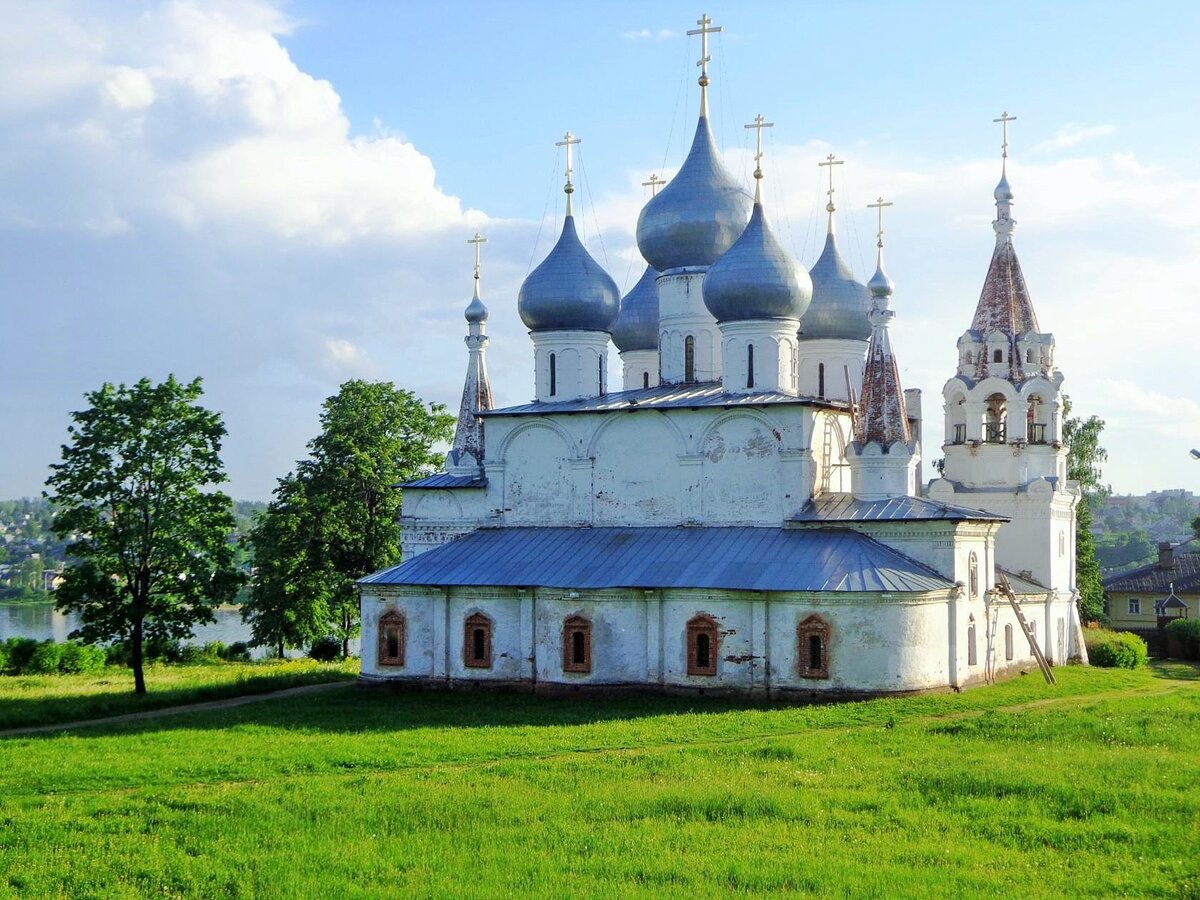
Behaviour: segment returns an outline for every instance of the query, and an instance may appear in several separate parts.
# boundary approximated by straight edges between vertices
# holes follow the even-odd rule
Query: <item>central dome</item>
[[[637,241],[642,254],[652,267],[660,272],[687,267],[705,267],[711,265],[732,246],[746,226],[752,203],[750,195],[740,187],[720,159],[706,117],[702,116],[699,120],[691,148],[681,168],[667,186],[647,203],[640,213],[637,228]]]
[[[746,320],[788,318],[800,319],[808,308],[812,298],[812,283],[807,271],[796,265],[780,244],[767,225],[761,204],[756,202],[750,221],[734,245],[708,270],[703,283],[703,297],[706,307],[719,323]]]
[[[614,281],[586,250],[578,238],[573,216],[567,215],[559,240],[543,262],[532,271],[521,286],[518,297],[518,312],[525,325],[533,332],[554,331],[611,331],[619,312],[619,291]]]
[[[831,231],[827,237],[824,250],[810,272],[813,285],[812,302],[803,317],[801,340],[830,339],[845,339],[867,341],[872,333],[867,317],[872,303],[866,286],[856,281],[851,270],[838,251],[834,235]]]

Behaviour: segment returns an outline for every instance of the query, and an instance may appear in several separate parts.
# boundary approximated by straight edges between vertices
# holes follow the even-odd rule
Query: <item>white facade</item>
[[[465,391],[460,421],[476,426],[483,459],[404,486],[402,563],[361,581],[363,681],[447,687],[496,686],[540,691],[651,690],[803,697],[957,689],[1034,667],[1034,656],[1013,607],[996,586],[1006,570],[1045,655],[1056,664],[1080,653],[1074,586],[1074,511],[1079,491],[1066,480],[1060,373],[1053,366],[1054,337],[1039,331],[1012,246],[1011,190],[997,188],[997,248],[971,328],[947,354],[944,475],[921,497],[919,391],[904,391],[890,337],[892,284],[883,271],[881,223],[866,342],[861,327],[838,327],[864,290],[839,260],[840,293],[816,298],[823,326],[802,342],[808,288],[761,218],[735,255],[723,256],[740,238],[730,219],[744,205],[719,162],[703,112],[693,148],[674,183],[650,200],[638,221],[639,244],[657,277],[659,346],[622,355],[624,392],[610,393],[605,382],[616,287],[579,243],[569,221],[556,248],[522,285],[521,310],[535,347],[535,403],[496,411],[473,403],[480,391]],[[721,326],[704,302],[705,274],[720,270],[729,261],[719,290],[708,283]]]

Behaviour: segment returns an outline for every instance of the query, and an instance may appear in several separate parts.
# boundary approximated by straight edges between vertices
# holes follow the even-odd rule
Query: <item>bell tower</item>
[[[1077,486],[1067,480],[1067,449],[1063,443],[1063,375],[1054,364],[1054,336],[1040,328],[1014,247],[1013,193],[1007,178],[1007,126],[1015,118],[1005,113],[995,121],[1003,124],[1004,134],[1001,178],[994,192],[997,214],[993,227],[997,240],[971,325],[957,341],[957,372],[944,386],[945,433],[943,475],[929,487],[930,499],[986,510],[1013,519],[998,534],[996,549],[998,565],[1010,571],[1027,573],[1040,584],[1059,591],[1065,599],[1074,588],[1074,511],[1080,495]]]

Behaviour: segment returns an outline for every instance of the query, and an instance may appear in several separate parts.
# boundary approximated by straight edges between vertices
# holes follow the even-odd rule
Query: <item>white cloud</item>
[[[1115,125],[1107,124],[1092,126],[1084,126],[1067,123],[1053,137],[1035,144],[1030,151],[1031,155],[1071,149],[1089,140],[1114,134],[1117,130]]]
[[[662,41],[667,40],[676,36],[676,32],[668,29],[662,29],[652,30],[647,28],[622,32],[621,36],[624,40],[633,41]]]

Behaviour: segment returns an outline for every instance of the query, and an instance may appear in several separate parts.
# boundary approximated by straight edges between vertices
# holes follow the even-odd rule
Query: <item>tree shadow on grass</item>
[[[1200,663],[1173,659],[1156,659],[1150,661],[1147,669],[1157,678],[1171,680],[1200,681]]]

